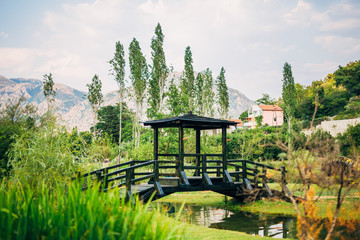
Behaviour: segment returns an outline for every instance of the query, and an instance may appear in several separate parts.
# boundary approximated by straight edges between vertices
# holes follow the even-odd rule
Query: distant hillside
[[[77,126],[79,130],[83,131],[88,130],[92,124],[92,114],[90,106],[88,102],[85,98],[85,93],[62,84],[54,84],[57,91],[55,99],[55,104],[58,115],[64,124],[71,128]],[[32,103],[37,106],[40,114],[44,112],[47,107],[42,88],[42,81],[34,79],[12,78],[9,79],[0,75],[0,101],[4,102],[10,99],[18,98],[23,95],[27,98],[29,103]],[[255,104],[243,94],[237,90],[229,88],[230,107],[229,116],[236,118],[252,104]],[[115,105],[117,102],[116,92],[115,91],[105,94],[103,106],[110,105]],[[126,97],[125,101],[130,108],[134,110],[135,106],[134,102],[128,97]],[[175,73],[169,77],[180,78],[180,73]],[[146,109],[146,104],[143,108]]]

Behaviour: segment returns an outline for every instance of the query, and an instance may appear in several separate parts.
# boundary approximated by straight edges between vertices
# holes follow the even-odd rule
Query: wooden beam
[[[159,181],[159,173],[158,156],[158,129],[156,126],[154,129],[154,158],[155,162],[154,167],[154,172],[155,176],[154,181],[155,183]]]
[[[196,133],[196,154],[200,154],[201,148],[201,133],[200,129],[195,129]],[[196,166],[200,166],[200,162],[201,158],[202,157],[198,156],[196,158]],[[195,173],[195,176],[200,176],[200,172],[198,169]]]
[[[183,171],[184,171],[184,130],[182,126],[179,126],[179,162],[180,172]]]
[[[227,181],[226,177],[224,173],[225,173],[225,170],[227,170],[227,145],[226,147],[227,143],[226,138],[227,138],[226,127],[224,127],[226,126],[222,127],[222,146],[223,168],[223,181],[225,182]]]
[[[156,126],[154,129],[154,160],[158,160],[158,129]]]

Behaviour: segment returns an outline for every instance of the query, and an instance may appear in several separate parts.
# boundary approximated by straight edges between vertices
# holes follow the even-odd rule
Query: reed
[[[44,186],[40,188],[40,194],[35,194],[29,186],[19,185],[11,187],[5,183],[0,184],[0,239],[155,239],[184,239],[184,225],[162,214],[158,211],[149,211],[149,205],[144,205],[140,203],[132,204],[121,198],[118,190],[105,193],[99,193],[97,186],[88,189],[82,193],[80,183],[71,183],[68,188],[60,187],[56,187],[54,191],[50,191]]]

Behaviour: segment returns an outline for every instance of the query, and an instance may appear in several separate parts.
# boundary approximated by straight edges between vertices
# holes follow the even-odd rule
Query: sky
[[[182,71],[184,67],[184,53],[187,46],[191,47],[194,70],[198,72],[211,68],[215,79],[219,74],[222,66],[226,69],[225,75],[228,86],[238,90],[254,101],[265,93],[274,98],[280,97],[282,89],[282,72],[285,61],[291,64],[295,82],[308,86],[312,81],[324,79],[328,73],[332,73],[349,62],[360,60],[360,0],[354,0],[297,0],[125,0],[51,0],[47,1],[35,0],[0,0],[0,74],[8,78],[33,78],[42,80],[44,74],[52,73],[54,81],[86,92],[93,76],[97,73],[102,81],[104,94],[117,89],[116,81],[109,74],[110,66],[108,61],[113,58],[116,40],[124,45],[126,57],[126,64],[128,64],[128,46],[134,37],[138,40],[149,65],[151,62],[151,50],[150,46],[156,25],[160,23],[165,36],[164,47],[167,64],[173,66],[174,71]],[[125,78],[129,79],[129,70],[127,69]]]

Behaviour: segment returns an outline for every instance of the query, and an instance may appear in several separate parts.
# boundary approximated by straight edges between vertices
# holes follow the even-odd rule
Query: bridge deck
[[[206,164],[212,164],[217,161],[212,160],[206,161],[206,156],[202,161],[202,166],[184,166],[189,168],[186,172],[181,170],[180,166],[169,166],[170,161],[131,161],[112,166],[94,171],[79,177],[89,177],[102,183],[102,187],[106,192],[109,188],[120,187],[120,192],[130,199],[133,195],[138,195],[141,200],[146,201],[152,196],[155,199],[177,192],[190,191],[198,191],[209,190],[233,197],[243,199],[247,196],[254,194],[261,196],[272,196],[274,191],[269,188],[266,183],[267,177],[267,171],[271,170],[279,173],[281,177],[281,181],[285,183],[285,168],[277,169],[266,165],[245,160],[229,160],[230,170],[217,166],[209,166]],[[176,169],[175,173],[161,173],[161,169],[173,170]],[[192,176],[186,176],[193,170]],[[160,164],[166,164],[166,166],[159,167]],[[168,177],[159,177],[160,175],[164,175]],[[216,167],[216,171],[212,170]]]

